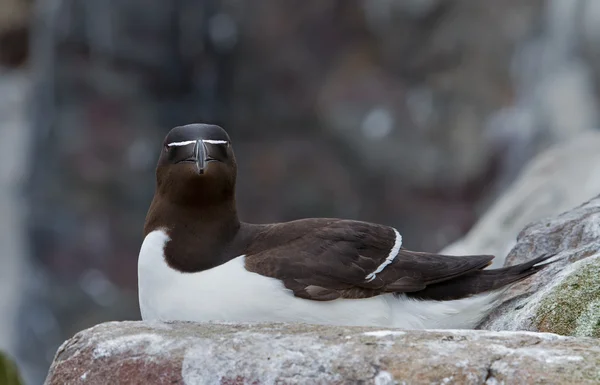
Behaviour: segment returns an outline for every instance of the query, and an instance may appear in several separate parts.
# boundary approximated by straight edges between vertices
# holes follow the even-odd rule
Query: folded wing
[[[257,248],[246,256],[246,268],[257,273],[279,279],[298,297],[312,300],[325,301],[341,298],[367,298],[386,293],[404,293],[415,298],[441,300],[464,298],[474,294],[496,289],[535,273],[540,268],[534,266],[546,257],[515,267],[493,270],[482,270],[491,263],[494,257],[490,255],[448,256],[422,252],[414,252],[398,246],[398,234],[393,228],[364,222],[344,220],[327,220],[318,225],[312,224],[280,245],[261,249]],[[288,230],[284,228],[271,227],[269,233]]]

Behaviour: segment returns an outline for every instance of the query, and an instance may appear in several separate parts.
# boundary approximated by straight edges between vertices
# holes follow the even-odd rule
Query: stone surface
[[[600,167],[600,133],[592,131],[578,136],[572,140],[556,146],[539,155],[531,164],[526,167],[520,177],[463,239],[443,249],[442,253],[455,254],[489,253],[497,256],[492,267],[521,263],[546,253],[556,254],[557,261],[538,274],[507,290],[499,307],[478,327],[484,329],[546,331],[567,335],[600,337],[600,198],[596,197],[600,191],[600,175],[597,171]]]
[[[453,255],[474,254],[491,254],[496,256],[492,268],[505,265],[506,257],[517,242],[517,237],[523,228],[532,222],[569,210],[600,193],[600,160],[600,132],[590,131],[564,143],[559,144],[542,153],[526,166],[520,176],[475,225],[464,238],[444,248],[441,252]],[[521,261],[533,256],[529,254],[522,253]],[[546,252],[553,252],[549,248]]]
[[[470,331],[410,331],[278,324],[246,325],[175,323],[110,322],[82,331],[60,346],[47,378],[46,385],[79,384],[185,384],[189,385],[214,384],[258,385],[277,384],[488,384],[597,384],[600,380],[600,346],[597,340],[585,338],[578,339],[543,333]]]
[[[564,335],[600,337],[600,196],[558,216],[534,222],[521,231],[517,239],[517,243],[507,257],[507,264],[517,264],[546,253],[557,253],[555,262],[532,278],[510,288],[506,293],[502,303],[479,327],[494,330],[522,330],[555,332]]]

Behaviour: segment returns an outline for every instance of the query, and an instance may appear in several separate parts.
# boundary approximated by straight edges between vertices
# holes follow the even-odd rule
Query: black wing
[[[307,299],[324,301],[340,298],[366,298],[385,293],[416,293],[426,290],[428,286],[448,282],[459,282],[456,278],[469,276],[489,265],[494,257],[490,255],[448,256],[406,250],[402,248],[392,251],[398,240],[396,231],[390,227],[363,222],[344,220],[306,220],[303,227],[296,222],[276,225],[270,228],[263,239],[286,239],[281,244],[273,245],[259,239],[246,256],[246,268],[251,271],[281,280],[296,296]],[[461,292],[462,297],[473,294],[463,288]],[[449,297],[446,289],[442,295]],[[487,285],[478,285],[481,289]]]

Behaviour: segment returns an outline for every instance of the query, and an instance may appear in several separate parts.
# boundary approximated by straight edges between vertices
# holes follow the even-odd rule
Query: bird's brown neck
[[[208,205],[200,203],[193,205],[185,205],[174,203],[157,193],[154,197],[148,212],[144,229],[145,235],[155,230],[163,229],[167,232],[170,238],[165,247],[164,251],[167,262],[171,267],[184,272],[194,272],[208,269],[225,262],[241,253],[243,248],[240,242],[234,242],[238,238],[241,225],[238,217],[234,198],[221,203]]]

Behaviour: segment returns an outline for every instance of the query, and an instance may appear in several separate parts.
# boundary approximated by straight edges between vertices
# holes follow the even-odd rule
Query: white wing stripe
[[[366,276],[365,279],[369,282],[375,279],[377,274],[381,272],[388,265],[393,261],[398,254],[400,249],[402,245],[402,237],[398,231],[394,228],[392,228],[395,234],[395,242],[388,256],[384,262],[379,266],[378,266],[376,270]]]

